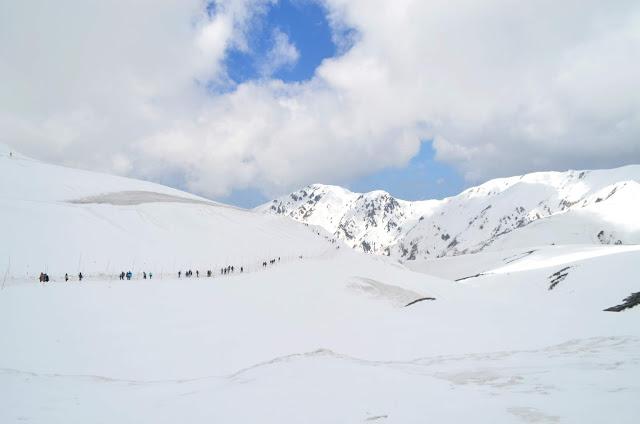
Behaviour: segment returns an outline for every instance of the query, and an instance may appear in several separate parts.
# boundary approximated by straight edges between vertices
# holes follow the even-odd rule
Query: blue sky
[[[272,44],[272,34],[275,28],[285,33],[298,49],[301,54],[295,66],[289,68],[285,67],[276,71],[272,77],[286,81],[302,81],[310,79],[323,59],[333,56],[338,52],[331,38],[331,30],[325,17],[325,10],[315,2],[307,1],[299,1],[281,0],[275,5],[271,7],[261,23],[255,26],[249,36],[249,43],[250,51],[245,53],[233,49],[227,56],[225,64],[232,79],[238,84],[259,77],[259,65]]]
[[[287,82],[304,81],[310,79],[323,60],[339,54],[339,49],[332,41],[331,30],[322,6],[310,0],[280,0],[276,5],[272,6],[259,24],[254,27],[248,38],[249,52],[231,50],[227,55],[225,62],[229,75],[236,84],[260,78],[260,67],[273,43],[273,30],[284,32],[300,53],[299,58],[294,65],[278,69],[272,76]],[[363,192],[379,189],[387,191],[399,198],[407,200],[418,200],[430,198],[440,198],[456,194],[466,187],[464,180],[453,168],[436,160],[434,151],[429,141],[424,141],[419,152],[406,167],[386,169],[342,184],[351,190]],[[216,200],[244,207],[253,207],[269,200],[257,189],[234,190],[230,195]],[[323,183],[321,180],[308,183]]]
[[[247,208],[278,195],[311,183],[334,183],[359,191],[383,189],[402,199],[418,199],[448,196],[491,179],[537,171],[610,168],[640,162],[639,90],[640,48],[635,17],[640,15],[640,2],[563,2],[562,7],[524,3],[519,8],[506,8],[499,2],[488,2],[481,7],[457,2],[385,2],[374,7],[371,0],[192,0],[145,2],[95,2],[64,0],[60,2],[0,1],[0,51],[7,66],[0,66],[0,92],[0,133],[4,142],[28,156],[48,162],[159,182]],[[438,140],[436,156],[431,140],[414,138],[417,133]]]

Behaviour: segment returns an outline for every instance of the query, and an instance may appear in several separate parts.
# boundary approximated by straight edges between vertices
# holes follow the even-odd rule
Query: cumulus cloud
[[[279,28],[275,28],[272,33],[273,43],[271,49],[267,52],[264,61],[259,65],[259,70],[262,77],[270,77],[277,71],[283,68],[288,69],[292,68],[296,63],[300,57],[300,53],[294,44],[289,39],[288,35],[280,30]]]
[[[545,0],[529,4],[500,0],[451,2],[442,0],[322,0],[342,54],[323,62],[310,82],[286,83],[268,78],[275,70],[294,65],[301,54],[284,33],[274,29],[274,44],[260,80],[235,85],[226,74],[223,60],[230,48],[249,49],[245,38],[273,1],[243,0],[218,0],[212,17],[201,0],[176,0],[125,2],[46,1],[36,2],[0,2],[0,140],[38,158],[166,181],[168,174],[188,188],[210,196],[224,195],[234,188],[255,187],[270,195],[315,181],[341,183],[388,166],[403,166],[418,152],[421,140],[433,139],[438,159],[456,166],[470,181],[540,169],[595,168],[640,161],[640,5],[637,1]]]

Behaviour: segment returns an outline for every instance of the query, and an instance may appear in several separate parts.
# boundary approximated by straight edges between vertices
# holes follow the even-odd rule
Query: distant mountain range
[[[552,172],[540,172],[514,177],[495,179],[464,191],[458,195],[440,200],[408,201],[397,199],[383,191],[355,193],[338,186],[314,184],[260,206],[255,210],[268,214],[282,215],[304,223],[321,227],[352,248],[365,252],[396,257],[402,260],[443,257],[490,250],[540,245],[563,244],[640,244],[640,164],[607,170]]]

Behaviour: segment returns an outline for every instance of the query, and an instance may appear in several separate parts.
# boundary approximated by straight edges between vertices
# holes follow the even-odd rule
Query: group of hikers
[[[220,269],[220,275],[225,275],[230,274],[235,272],[235,267],[230,265],[230,266],[225,267]],[[241,265],[240,269],[240,273],[244,273],[244,269]],[[211,272],[210,270],[209,273]]]
[[[131,270],[125,273],[124,271],[119,274],[119,279],[122,280],[130,280],[133,278],[133,274]],[[147,273],[146,271],[143,271],[143,279],[148,279],[146,278],[152,279],[153,277],[153,273],[151,272]]]
[[[236,271],[236,267],[233,265],[229,265],[220,269],[220,275],[227,275],[232,274]],[[134,274],[131,270],[126,272],[122,271],[119,275],[119,280],[130,280],[134,278]],[[263,269],[270,265],[280,262],[280,257],[266,261],[262,261]],[[49,282],[49,275],[41,272],[39,279],[40,283]],[[142,274],[143,279],[152,279],[154,273],[143,271]],[[183,275],[187,278],[191,278],[195,273],[191,270],[186,270]],[[207,270],[205,275],[210,279],[213,275],[213,270]],[[78,275],[78,280],[81,282],[84,276],[81,271]],[[65,272],[65,282],[69,282],[69,275]],[[182,278],[183,273],[180,269],[178,272],[178,278]],[[195,270],[196,279],[200,277],[199,270]],[[244,272],[244,267],[240,265],[239,270],[240,274]],[[299,259],[303,259],[301,255]]]
[[[48,274],[46,273],[41,272],[39,278],[39,282],[44,283],[49,282],[50,278]],[[78,280],[81,282],[84,277],[81,271],[78,275]],[[65,278],[65,282],[69,282],[69,277],[68,273],[65,273],[64,280]]]
[[[220,275],[227,275],[235,272],[235,266],[231,265],[226,266],[220,269]],[[188,270],[184,272],[184,276],[187,278],[193,277],[193,270]],[[209,279],[214,275],[212,270],[207,270],[206,275]],[[199,270],[195,270],[196,278],[199,278],[200,275]],[[239,269],[240,273],[244,273],[244,268],[242,265]],[[182,278],[182,271],[178,271],[178,278]]]
[[[265,268],[269,265],[272,265],[276,263],[276,262],[280,262],[280,257],[278,257],[276,261],[276,259],[272,259],[267,262],[267,261],[262,262],[263,268]],[[301,255],[300,258],[302,258]]]
[[[125,272],[123,270],[119,275],[119,279],[122,280],[130,280],[134,277],[132,271]],[[143,279],[147,279],[147,275],[149,279],[152,279],[153,275],[151,272],[147,273],[143,271]]]

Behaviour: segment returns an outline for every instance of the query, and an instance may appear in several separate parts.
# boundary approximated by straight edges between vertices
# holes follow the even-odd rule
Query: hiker
[[[240,270],[240,272],[243,273],[243,268],[241,265]]]
[[[80,282],[81,282],[83,278],[83,274],[80,272],[78,276]]]
[[[200,271],[196,270],[196,277],[199,278],[199,272]]]
[[[127,280],[131,280],[131,279],[133,275],[131,271],[128,271],[126,274],[126,278]]]
[[[65,274],[65,282],[68,282],[69,280],[68,274],[66,272]]]
[[[178,278],[181,278],[181,271],[178,271]]]
[[[147,275],[146,272],[143,271],[143,279],[147,279]]]
[[[153,275],[150,271],[149,273],[149,279],[152,279],[152,275]]]

